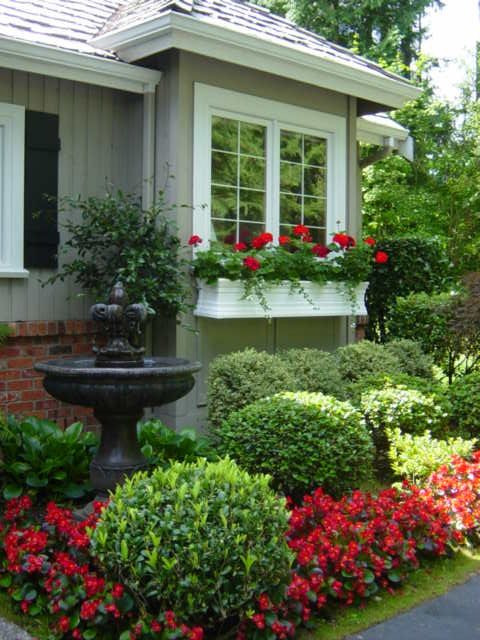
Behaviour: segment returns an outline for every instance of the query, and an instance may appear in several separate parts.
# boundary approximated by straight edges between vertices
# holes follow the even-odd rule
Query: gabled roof
[[[331,89],[389,107],[397,107],[417,95],[417,90],[403,78],[390,73],[374,63],[297,26],[293,23],[245,0],[0,0],[0,42],[27,43],[32,46],[41,46],[90,56],[132,62],[170,48],[178,48]]]
[[[107,57],[113,57],[111,53],[89,44],[89,40],[97,34],[116,10],[120,4],[119,0],[0,0],[0,36],[11,38],[31,43],[57,47],[63,49]]]
[[[292,22],[277,15],[264,8],[244,0],[125,0],[110,17],[94,40],[100,44],[109,40],[108,35],[114,35],[160,18],[170,12],[187,15],[199,21],[252,35],[260,39],[292,47],[333,60],[341,61],[358,70],[366,70],[408,84],[407,80],[385,70],[378,65],[360,56],[356,55],[349,50],[326,40],[321,36],[301,28]]]

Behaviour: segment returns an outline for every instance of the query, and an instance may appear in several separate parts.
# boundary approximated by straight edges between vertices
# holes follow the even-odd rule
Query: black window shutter
[[[24,238],[24,264],[26,268],[56,268],[58,264],[57,256],[59,240],[58,225],[58,157],[60,148],[59,131],[59,117],[56,115],[26,110],[25,135],[25,187]]]

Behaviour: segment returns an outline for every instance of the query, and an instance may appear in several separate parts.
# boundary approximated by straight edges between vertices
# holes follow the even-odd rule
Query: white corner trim
[[[16,105],[0,103],[0,278],[11,278],[28,277],[28,272],[23,269],[24,226],[24,156],[25,138],[25,107]]]
[[[0,37],[0,67],[10,68],[33,73],[97,85],[139,94],[155,92],[155,87],[160,81],[162,74],[158,71],[113,60],[105,59],[86,54],[67,51],[50,46],[28,43],[10,38]]]
[[[407,101],[419,96],[422,91],[401,78],[390,78],[371,68],[361,68],[353,66],[346,60],[329,58],[320,52],[308,52],[293,43],[280,43],[274,39],[256,37],[235,26],[214,24],[206,19],[170,12],[163,16],[96,37],[89,42],[94,46],[116,51],[120,57],[130,62],[170,48],[176,48],[286,77],[393,107],[400,107]]]
[[[357,139],[362,142],[366,142],[371,144],[384,145],[384,138],[392,138],[400,142],[406,141],[409,136],[409,131],[389,117],[384,115],[368,115],[357,118]]]

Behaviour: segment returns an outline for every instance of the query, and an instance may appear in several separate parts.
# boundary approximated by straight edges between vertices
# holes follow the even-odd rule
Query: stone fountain
[[[104,497],[128,476],[149,466],[141,451],[137,436],[136,426],[146,407],[157,407],[174,401],[186,395],[194,386],[194,373],[200,370],[202,364],[178,358],[144,357],[144,349],[131,345],[135,335],[140,333],[148,314],[143,304],[129,304],[121,282],[113,287],[108,304],[96,304],[91,309],[92,318],[102,324],[107,337],[106,345],[95,349],[96,357],[65,358],[36,364],[34,368],[46,374],[43,383],[48,393],[57,399],[67,403],[93,408],[95,416],[101,424],[101,439],[98,451],[90,465],[90,475],[91,483],[99,498]]]

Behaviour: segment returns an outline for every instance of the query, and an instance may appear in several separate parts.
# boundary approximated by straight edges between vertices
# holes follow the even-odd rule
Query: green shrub
[[[251,347],[242,351],[219,356],[210,364],[208,380],[208,416],[210,424],[213,428],[217,427],[233,412],[259,399],[286,390],[292,390],[296,388],[294,379],[285,363],[275,356],[262,351],[258,352]]]
[[[420,393],[419,391],[399,385],[370,391],[362,395],[361,408],[367,424],[371,429],[376,450],[376,471],[381,475],[390,471],[387,457],[389,446],[387,435],[387,430],[399,429],[403,432],[421,436],[428,429],[435,435],[444,435],[448,430],[448,415],[444,412],[443,408],[436,403],[434,397]]]
[[[277,353],[278,357],[286,364],[295,381],[296,388],[300,391],[319,392],[328,395],[332,395],[340,399],[344,399],[345,387],[342,382],[342,378],[338,369],[336,361],[332,354],[321,350],[310,348],[294,348]]]
[[[449,397],[451,404],[452,418],[457,431],[462,435],[475,437],[480,435],[480,372],[475,372],[462,376],[458,376],[449,387]]]
[[[368,376],[383,374],[394,374],[401,373],[401,364],[398,358],[387,350],[383,345],[365,340],[339,348],[334,353],[340,373],[345,382],[355,382]]]
[[[8,324],[0,323],[0,347],[12,333],[12,330]]]
[[[369,285],[366,295],[366,301],[369,318],[367,332],[367,337],[372,340],[384,342],[388,337],[388,330],[386,326],[395,315],[393,307],[398,296],[407,296],[412,293],[423,292],[432,293],[445,290],[450,284],[451,278],[451,270],[448,258],[438,238],[412,237],[403,237],[379,241],[375,249],[387,252],[389,258],[388,262],[383,264],[375,264],[369,279]]]
[[[455,371],[455,364],[459,354],[459,343],[451,327],[453,319],[456,298],[448,293],[433,295],[419,293],[397,298],[387,325],[390,338],[414,340],[420,343],[424,352],[430,354],[433,358],[435,363],[443,370],[451,381]]]
[[[397,358],[400,363],[402,372],[410,376],[432,379],[434,370],[434,362],[432,357],[424,352],[420,343],[414,340],[406,339],[395,339],[385,344],[386,350]]]
[[[244,615],[254,604],[259,595],[283,587],[288,579],[292,556],[287,546],[288,513],[283,500],[278,499],[269,486],[269,477],[262,475],[250,475],[237,467],[233,461],[227,459],[213,464],[201,459],[195,463],[175,463],[167,469],[156,468],[150,476],[146,473],[137,474],[116,490],[108,507],[104,510],[92,538],[94,552],[111,575],[117,576],[151,612],[173,610],[182,620],[208,626],[214,623],[219,627],[228,618]]]
[[[412,482],[423,481],[442,465],[448,463],[452,455],[457,455],[468,459],[476,446],[476,439],[466,440],[459,438],[450,438],[446,440],[433,439],[429,429],[422,435],[403,434],[399,428],[388,430],[389,450],[388,454],[393,473]]]
[[[268,473],[272,476],[275,487],[296,498],[315,487],[322,486],[328,491],[337,494],[356,485],[370,476],[373,451],[372,443],[361,416],[350,404],[325,395],[303,392],[297,393],[283,393],[270,398],[262,399],[232,414],[216,431],[218,451],[222,454],[228,454],[247,470]]]
[[[50,499],[63,498],[81,498],[90,490],[89,479],[89,465],[98,445],[98,438],[92,433],[83,431],[81,423],[74,423],[64,431],[52,422],[32,417],[17,421],[12,415],[0,423],[0,447],[2,455],[0,463],[0,471],[3,488],[3,496],[7,499],[18,496],[26,492]]]
[[[173,461],[195,461],[199,456],[211,460],[216,457],[208,439],[204,436],[199,436],[195,430],[188,428],[177,432],[165,425],[157,418],[137,424],[138,439],[142,448],[142,452],[153,466],[165,465]]]
[[[441,382],[416,376],[412,376],[404,373],[387,374],[383,374],[371,375],[358,380],[348,386],[349,399],[356,407],[360,404],[362,396],[369,391],[374,390],[380,390],[389,387],[395,387],[399,386],[418,391],[425,395],[433,397],[436,404],[441,404],[445,412],[448,412],[448,403],[446,387]]]

